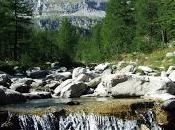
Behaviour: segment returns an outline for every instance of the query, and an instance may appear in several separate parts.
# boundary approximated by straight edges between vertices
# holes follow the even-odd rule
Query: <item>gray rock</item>
[[[166,110],[167,111],[175,111],[175,99],[173,99],[165,101],[162,105],[162,109]]]
[[[47,87],[51,89],[54,89],[60,85],[60,82],[56,81],[50,81],[50,83],[48,83],[43,87],[46,87],[47,89]]]
[[[91,88],[95,88],[99,85],[97,84],[100,84],[101,80],[101,77],[97,77],[93,79],[87,83],[87,86]]]
[[[80,82],[78,81],[83,82],[88,82],[94,78],[90,75],[88,74],[80,74],[75,80],[75,82]]]
[[[33,99],[42,99],[51,98],[52,97],[50,92],[31,92],[29,93],[23,93],[23,96],[25,96],[25,98],[30,100]]]
[[[52,69],[56,69],[60,68],[60,63],[58,62],[54,62],[56,63],[51,63],[51,67]]]
[[[136,69],[135,65],[129,65],[125,67],[120,70],[116,71],[116,74],[131,74],[135,73]]]
[[[54,95],[56,96],[60,95],[63,88],[72,83],[73,79],[69,79],[65,81],[60,84],[54,91]]]
[[[173,70],[168,77],[174,82],[175,82],[175,70]]]
[[[0,85],[2,85],[8,88],[9,88],[9,87],[11,84],[11,80],[9,76],[10,75],[8,75],[5,73],[0,73]]]
[[[169,66],[169,67],[166,73],[167,75],[171,75],[169,74],[171,73],[175,70],[175,66]]]
[[[28,78],[21,78],[23,79],[18,79],[14,81],[15,82],[11,84],[10,88],[15,91],[22,93],[28,93],[31,88],[32,81],[33,83],[34,81],[32,79]]]
[[[110,63],[103,63],[98,65],[97,65],[94,70],[98,72],[102,72],[109,67]]]
[[[120,83],[128,80],[128,76],[115,74],[110,74],[112,75],[106,75],[102,77],[101,82],[97,87],[95,90],[94,94],[100,96],[109,96],[111,92],[111,88]]]
[[[142,97],[145,99],[158,100],[164,101],[172,99],[175,99],[175,96],[171,94],[167,93],[162,93],[164,94],[157,93],[159,94],[148,94]]]
[[[167,77],[167,73],[164,71],[161,72],[161,77]]]
[[[28,93],[31,88],[31,86],[23,83],[15,83],[11,85],[10,88],[11,89],[18,92],[23,93]]]
[[[106,97],[110,96],[110,94],[111,88],[107,87],[105,83],[103,82],[101,82],[97,87],[95,90],[93,95],[102,97]]]
[[[32,82],[31,87],[34,88],[43,87],[45,84],[42,79],[34,79],[33,81],[35,82]]]
[[[108,75],[112,74],[112,69],[108,68],[109,69],[104,70],[102,74],[103,75]]]
[[[161,94],[165,93],[174,94],[175,92],[175,84],[169,79],[165,77],[166,78],[156,77],[135,77],[133,76],[126,81],[118,84],[114,87],[112,89],[111,88],[112,96],[117,97],[128,97],[143,96],[149,94]]]
[[[33,68],[35,69],[27,70],[26,72],[28,77],[32,78],[33,79],[39,79],[44,78],[50,73],[48,71],[44,70],[40,70],[40,68],[38,67]]]
[[[21,94],[21,93],[11,90],[12,89],[8,89],[2,86],[0,86],[0,104],[8,104],[18,102],[19,102],[27,100],[24,98],[26,97]]]
[[[146,74],[153,72],[153,69],[147,66],[139,66],[138,69],[142,71]]]
[[[58,81],[62,80],[63,81],[67,79],[71,78],[72,75],[71,72],[58,72],[60,73],[55,73],[47,76],[46,79],[50,79]]]
[[[85,93],[88,88],[88,87],[85,83],[79,82],[73,82],[69,84],[62,89],[61,92],[60,96],[62,97],[71,98],[76,98],[81,96]]]
[[[78,78],[77,77],[81,74],[85,74],[90,70],[85,69],[87,68],[77,67],[79,68],[75,68],[73,71],[72,75],[72,79]]]

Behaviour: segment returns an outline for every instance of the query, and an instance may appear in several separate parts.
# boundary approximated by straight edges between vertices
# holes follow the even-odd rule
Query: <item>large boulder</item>
[[[45,86],[47,84],[41,79],[33,79],[34,82],[32,82],[31,87],[35,89],[41,87]]]
[[[105,69],[102,74],[103,75],[107,75],[112,74],[112,69],[110,68],[106,69]]]
[[[125,67],[120,70],[118,70],[117,69],[116,74],[131,74],[135,73],[136,69],[135,65],[129,65]]]
[[[10,88],[11,89],[18,92],[23,93],[28,93],[31,88],[32,87],[23,83],[15,83],[11,85]]]
[[[88,82],[94,78],[94,77],[89,74],[80,74],[75,80],[76,82],[80,81],[81,82]]]
[[[101,77],[97,77],[93,79],[87,83],[88,87],[91,88],[95,88],[99,85],[97,84],[100,84],[101,80]]]
[[[106,75],[102,76],[101,81],[101,82],[97,87],[95,90],[95,93],[93,94],[100,96],[109,96],[109,95],[111,92],[111,88],[118,84],[119,83],[123,82],[127,80],[128,80],[128,76],[124,75],[112,74],[110,75]]]
[[[8,89],[2,86],[0,86],[0,104],[8,104],[18,102],[19,102],[27,100],[24,98],[26,97],[21,94],[21,93],[11,90],[12,89]]]
[[[17,91],[21,93],[28,93],[31,88],[31,83],[32,85],[33,80],[29,78],[25,78],[21,79],[17,79],[14,83],[11,84],[10,88],[15,91]]]
[[[88,69],[81,67],[77,67],[79,68],[75,68],[73,71],[72,75],[72,79],[78,78],[77,77],[81,74],[85,74],[90,70],[86,70]]]
[[[96,66],[95,66],[94,70],[98,72],[102,72],[109,67],[110,63],[103,63],[101,64],[100,64]]]
[[[28,77],[35,79],[41,79],[46,77],[49,73],[49,72],[45,70],[41,70],[39,67],[35,67],[35,68],[27,70],[26,72]]]
[[[133,76],[126,81],[118,84],[114,87],[111,90],[113,98],[114,97],[129,97],[142,96],[150,94],[162,94],[164,93],[175,94],[175,85],[169,78],[163,77],[165,78],[159,77],[143,77]]]
[[[107,87],[105,83],[103,82],[101,82],[94,91],[94,94],[92,95],[96,96],[105,97],[110,96],[110,92],[111,88]]]
[[[88,87],[85,83],[79,82],[73,82],[69,84],[62,89],[61,92],[60,96],[62,97],[69,98],[76,98],[81,96],[85,93],[88,88]]]
[[[53,80],[51,81],[44,86],[46,88],[54,89],[58,87],[60,84],[60,82],[59,81],[55,81]]]
[[[73,79],[69,79],[63,82],[54,90],[54,94],[55,96],[59,96],[60,95],[63,88],[72,83]]]

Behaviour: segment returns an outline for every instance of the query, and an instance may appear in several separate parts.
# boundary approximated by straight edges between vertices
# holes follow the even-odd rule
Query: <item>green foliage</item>
[[[113,59],[124,53],[145,52],[149,53],[157,49],[166,47],[169,42],[175,40],[175,1],[171,0],[130,0],[132,1],[124,0],[110,0],[108,4],[107,14],[103,21],[93,27],[88,34],[83,34],[79,28],[72,26],[68,19],[64,19],[58,30],[53,30],[49,27],[43,29],[39,29],[34,26],[30,18],[32,15],[31,6],[23,0],[0,0],[0,29],[0,60],[17,60],[23,65],[27,65],[30,63],[38,63],[42,64],[48,61],[58,61],[69,66],[73,61],[90,62],[98,62]]]
[[[30,66],[32,62],[32,58],[28,55],[30,54],[25,53],[21,55],[20,62],[19,62],[21,66]]]
[[[24,0],[1,0],[0,3],[0,18],[1,16],[0,25],[1,29],[0,34],[1,35],[0,42],[0,56],[3,60],[5,58],[3,57],[10,59],[18,60],[22,52],[26,47],[28,43],[30,36],[32,9],[28,2],[27,2]]]
[[[71,24],[68,20],[68,19],[65,18],[59,30],[58,38],[57,40],[57,44],[61,53],[60,52],[61,57],[60,58],[61,62],[70,63],[71,63],[75,55],[75,46],[78,40],[78,36],[76,32],[76,28],[73,26]]]

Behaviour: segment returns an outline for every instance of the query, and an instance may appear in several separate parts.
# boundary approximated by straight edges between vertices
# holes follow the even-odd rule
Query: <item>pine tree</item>
[[[4,47],[6,51],[13,51],[13,58],[14,60],[18,60],[20,56],[19,54],[21,53],[20,50],[25,50],[19,48],[23,48],[24,44],[27,43],[27,40],[29,37],[30,30],[29,29],[31,23],[32,9],[31,5],[27,2],[24,0],[2,0],[1,2],[1,6],[0,13],[2,20],[0,24],[0,25],[3,28],[0,33],[4,35],[5,39],[0,40],[2,45],[6,40],[6,47]]]
[[[61,51],[61,62],[71,62],[71,61],[75,55],[75,44],[77,43],[77,39],[76,28],[73,26],[71,24],[68,20],[69,19],[65,18],[61,25],[60,29],[59,27],[58,43],[59,50]]]
[[[112,55],[118,53],[126,52],[130,46],[135,35],[135,31],[134,8],[134,4],[132,1],[124,0],[110,0],[108,6],[106,18],[105,18],[102,30],[102,36],[104,45],[104,49],[108,49],[106,51],[106,55]]]
[[[160,9],[159,2],[158,0],[142,0],[144,1],[137,0],[135,5],[136,13],[136,17],[135,15],[137,25],[136,28],[136,36],[134,40],[133,49],[133,50],[140,51],[151,51],[161,40],[161,30],[160,26],[157,22],[159,18],[159,13]]]

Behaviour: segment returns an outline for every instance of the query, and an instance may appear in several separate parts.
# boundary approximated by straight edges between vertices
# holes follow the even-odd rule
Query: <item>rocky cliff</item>
[[[106,13],[105,13],[107,2],[109,0],[31,0],[34,6],[33,10],[34,16],[35,19],[39,20],[39,25],[42,27],[48,27],[48,25],[52,28],[57,28],[60,24],[63,18],[67,17],[71,22],[74,25],[83,28],[87,29],[95,24],[99,21],[100,21],[105,17]]]

